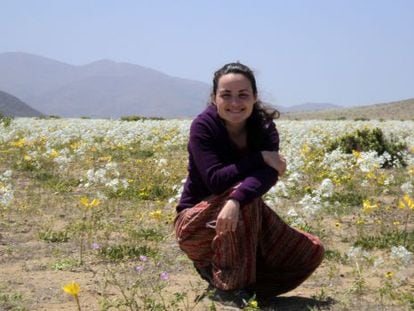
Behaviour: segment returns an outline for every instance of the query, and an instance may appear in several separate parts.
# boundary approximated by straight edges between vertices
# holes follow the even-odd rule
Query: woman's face
[[[215,97],[213,102],[216,106],[220,117],[225,121],[227,127],[231,127],[235,129],[239,129],[243,127],[246,121],[251,114],[253,110],[254,103],[256,102],[256,96],[254,95],[250,81],[242,74],[228,73],[219,78]]]

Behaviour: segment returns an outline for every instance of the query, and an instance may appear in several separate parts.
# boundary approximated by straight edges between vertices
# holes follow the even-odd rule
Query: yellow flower
[[[96,199],[93,199],[91,202],[87,197],[83,197],[80,199],[80,203],[84,206],[88,208],[92,207],[96,207],[97,206],[101,203],[100,200]]]
[[[400,223],[399,221],[395,221],[394,220],[393,225],[397,226],[401,224]]]
[[[364,199],[363,204],[362,212],[366,213],[370,213],[379,206],[376,204],[372,204],[368,201],[370,200],[365,200]]]
[[[70,144],[70,148],[72,149],[73,152],[76,148],[77,150],[80,146],[80,142],[74,142]]]
[[[370,170],[367,174],[367,178],[370,179],[375,179],[376,177],[375,173],[371,171]]]
[[[26,139],[24,138],[22,138],[18,140],[10,143],[11,146],[16,147],[20,147],[18,148],[25,146],[26,144]]]
[[[24,157],[23,157],[25,161],[30,161],[33,159],[28,155],[24,155]]]
[[[359,218],[356,220],[356,224],[358,225],[362,225],[366,223],[365,222],[363,219]]]
[[[162,212],[161,210],[157,210],[155,211],[150,213],[150,216],[155,219],[158,220],[160,220],[162,217]]]
[[[361,154],[362,153],[356,150],[353,150],[352,152],[353,156],[357,159],[360,158]]]
[[[335,225],[335,227],[339,229],[340,227],[341,229],[341,224],[338,222],[336,222]]]
[[[408,194],[405,194],[403,198],[399,201],[398,207],[401,209],[405,209],[406,207],[410,209],[414,210],[414,202]]]
[[[311,150],[308,144],[303,144],[301,150],[301,154],[304,155],[308,154],[310,151]]]
[[[89,201],[87,197],[83,197],[80,199],[80,203],[86,207],[88,206],[89,202]]]
[[[98,199],[93,199],[90,203],[90,207],[94,207],[99,205],[100,204],[100,200]]]
[[[104,156],[106,157],[102,157],[98,158],[98,161],[106,162],[110,162],[112,160],[112,156]]]
[[[77,283],[73,281],[71,283],[67,284],[63,287],[63,289],[65,292],[74,296],[77,296],[79,294],[80,290],[80,285]]]
[[[249,307],[254,309],[258,308],[258,302],[254,299],[250,301],[249,301],[248,305]]]
[[[59,156],[59,152],[54,149],[52,149],[50,153],[49,154],[49,155],[52,159],[57,157]]]
[[[386,272],[385,275],[386,278],[391,279],[394,275],[394,273],[389,271],[390,272]]]

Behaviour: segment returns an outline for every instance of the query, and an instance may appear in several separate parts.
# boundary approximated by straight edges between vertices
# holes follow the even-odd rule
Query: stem
[[[80,239],[80,253],[79,264],[82,265],[83,263],[83,254],[84,248],[83,233]]]
[[[130,310],[133,311],[134,311],[132,304],[133,299],[128,299],[127,295],[124,291],[121,285],[118,281],[116,277],[114,272],[111,270],[109,270],[109,274],[110,273],[115,286],[117,286],[121,293],[121,294]]]
[[[409,216],[409,212],[410,213],[409,209],[407,209],[406,218],[404,226],[404,237],[403,244],[405,248],[406,244],[406,240],[408,235],[407,228],[410,214]]]
[[[81,311],[81,309],[78,296],[76,295],[74,295],[77,305],[78,309],[78,311]]]

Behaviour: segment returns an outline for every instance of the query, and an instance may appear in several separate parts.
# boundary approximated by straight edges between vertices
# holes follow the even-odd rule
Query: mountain
[[[202,82],[169,76],[161,72],[134,64],[103,60],[80,66],[76,66],[35,55],[17,52],[0,53],[0,88],[17,96],[35,108],[47,114],[68,117],[88,116],[93,117],[116,117],[131,115],[166,117],[187,117],[194,116],[201,111],[208,101],[210,86]]]
[[[337,119],[367,119],[400,120],[414,120],[414,98],[404,100],[378,104],[348,108],[332,109],[318,111],[298,112],[292,112],[282,113],[281,118],[284,119],[295,119],[299,120],[308,119],[322,119],[326,120]]]
[[[331,109],[339,109],[344,107],[328,103],[306,103],[304,104],[297,105],[291,106],[282,106],[278,107],[279,111],[283,113],[294,112],[298,112],[317,111]]]
[[[41,116],[42,114],[20,100],[16,97],[12,95],[2,91],[0,91],[0,114],[8,116],[25,117],[30,117]]]

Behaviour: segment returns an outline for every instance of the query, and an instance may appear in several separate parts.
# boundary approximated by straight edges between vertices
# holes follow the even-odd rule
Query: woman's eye
[[[227,99],[231,97],[230,94],[224,94],[220,96],[224,99]]]
[[[247,94],[240,94],[239,97],[243,99],[245,99],[249,97],[249,95]]]

